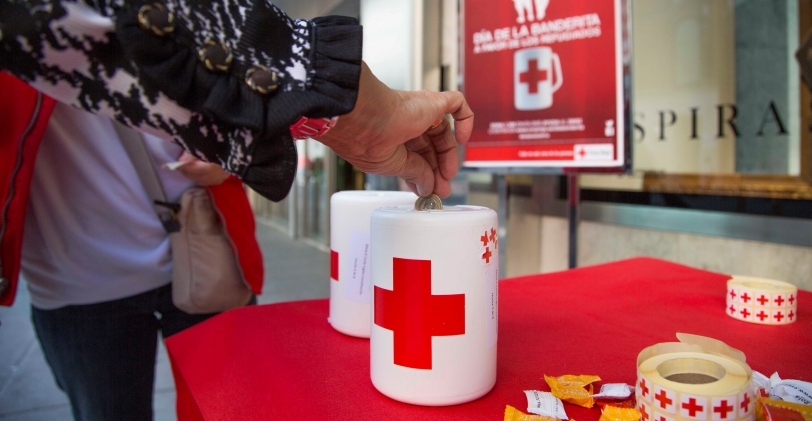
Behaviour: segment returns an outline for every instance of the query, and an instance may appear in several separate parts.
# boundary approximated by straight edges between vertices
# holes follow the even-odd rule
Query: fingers
[[[452,131],[449,123],[443,118],[443,122],[437,128],[428,130],[426,134],[433,147],[432,149],[437,161],[437,165],[433,165],[432,168],[439,168],[441,176],[448,181],[456,176],[458,169],[458,149],[457,142]]]
[[[448,91],[439,93],[444,97],[446,102],[443,114],[451,114],[455,121],[456,141],[463,145],[467,143],[473,130],[474,114],[470,108],[462,93],[457,91]]]
[[[398,149],[397,154],[405,153],[406,157],[401,168],[397,170],[397,175],[401,177],[407,184],[411,183],[417,186],[417,195],[423,196],[431,194],[435,188],[435,174],[428,162],[419,154],[401,145]]]

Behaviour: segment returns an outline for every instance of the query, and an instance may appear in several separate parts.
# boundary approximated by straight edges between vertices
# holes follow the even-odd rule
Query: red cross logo
[[[795,314],[794,313],[791,309],[787,316],[790,321],[792,321],[794,317]]]
[[[488,233],[486,229],[485,234],[479,238],[481,242],[482,240],[483,246],[487,246],[488,244]]]
[[[667,418],[666,417],[661,415],[659,419],[656,421],[667,421]]]
[[[748,318],[751,313],[746,309],[748,308],[743,308],[741,311],[742,317],[746,319],[747,318]]]
[[[719,414],[720,414],[720,419],[728,419],[727,414],[734,411],[734,407],[730,405],[727,404],[727,400],[721,400],[720,405],[715,407],[714,406],[713,411]]]
[[[731,299],[735,299],[736,297],[736,295],[735,290],[731,289],[730,292]]]
[[[763,322],[765,318],[769,317],[767,316],[769,315],[765,313],[764,310],[762,310],[755,316],[757,317]]]
[[[704,406],[698,405],[695,398],[690,398],[688,403],[682,403],[682,408],[688,411],[690,417],[696,417],[696,413],[704,410]]]
[[[538,83],[547,79],[547,71],[543,69],[538,68],[538,59],[530,59],[528,62],[528,69],[526,72],[520,73],[519,78],[520,83],[529,83],[528,89],[530,94],[538,94]]]
[[[780,296],[778,296],[775,300],[776,304],[779,306],[781,306],[785,300]]]
[[[763,306],[766,305],[766,304],[769,300],[766,296],[762,294],[756,301],[758,301],[762,307]]]
[[[792,305],[794,304],[794,299],[795,301],[794,295],[790,295],[788,299],[789,304]]]
[[[491,262],[489,261],[492,256],[492,252],[490,251],[489,247],[486,247],[486,251],[485,252],[482,256],[482,259],[484,259],[486,263],[486,264]]]
[[[374,286],[374,323],[382,328],[393,331],[394,341],[394,364],[417,369],[432,369],[432,337],[437,336],[465,335],[465,294],[445,295],[431,295],[431,261],[393,258],[393,291]]]
[[[586,153],[585,149],[581,147],[578,153],[578,154],[581,158],[585,157]]]
[[[331,254],[330,275],[331,279],[338,281],[339,279],[339,255],[337,251],[331,250]]]
[[[750,399],[749,394],[745,393],[744,395],[744,399],[741,401],[740,406],[743,412],[747,412],[749,407],[750,401]]]
[[[641,378],[640,383],[641,394],[644,398],[649,393],[649,389],[646,384],[646,380],[643,378]]]
[[[659,393],[655,395],[655,399],[659,401],[660,407],[665,410],[668,406],[673,404],[673,400],[667,397],[666,394],[665,390],[661,389]]]
[[[729,308],[729,310],[731,315],[735,314],[735,312],[736,310],[734,305],[732,303]]]
[[[746,292],[742,294],[741,297],[744,302],[745,303],[746,303],[752,298],[746,293],[748,292]]]
[[[774,316],[775,320],[776,318],[779,323],[780,323],[783,318],[785,317],[782,313],[781,311],[777,311]]]
[[[646,421],[648,420],[650,415],[646,409],[646,406],[642,404],[640,406],[640,412],[642,416],[642,421]]]
[[[497,237],[496,236],[496,232],[494,228],[491,228],[490,233],[491,231],[490,238],[491,242],[495,242]]]

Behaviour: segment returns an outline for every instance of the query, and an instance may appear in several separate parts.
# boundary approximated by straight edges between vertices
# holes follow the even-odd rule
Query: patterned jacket
[[[0,73],[0,128],[0,217],[0,305],[9,306],[13,304],[18,284],[25,214],[36,155],[44,132],[49,120],[55,101],[8,74]],[[264,276],[261,250],[255,236],[255,224],[251,208],[241,182],[232,176],[226,182],[208,189],[237,254],[243,279],[256,294],[260,294]]]
[[[348,113],[355,106],[361,65],[361,28],[355,19],[340,17],[318,18],[312,21],[291,19],[267,0],[0,0],[0,70],[8,71],[55,100],[111,117],[135,129],[177,142],[186,150],[204,161],[215,162],[272,201],[286,197],[295,173],[297,158],[289,127],[302,117],[331,117]]]

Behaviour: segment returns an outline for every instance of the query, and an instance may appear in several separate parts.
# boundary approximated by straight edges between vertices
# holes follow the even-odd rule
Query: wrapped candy
[[[633,408],[621,408],[607,405],[603,408],[601,417],[599,421],[640,421],[641,417],[640,412]]]
[[[504,421],[557,421],[557,419],[555,418],[537,415],[532,415],[526,414],[509,405],[507,405],[505,410]],[[569,421],[575,421],[574,419]]]
[[[564,401],[572,403],[583,407],[590,408],[594,405],[594,399],[592,396],[594,392],[593,382],[600,381],[600,377],[596,376],[582,375],[578,376],[572,375],[567,375],[556,377],[545,376],[544,377],[551,389],[552,394]]]

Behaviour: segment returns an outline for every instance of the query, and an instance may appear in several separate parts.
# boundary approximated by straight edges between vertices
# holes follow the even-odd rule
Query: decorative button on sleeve
[[[278,86],[278,78],[277,73],[268,69],[264,66],[256,65],[248,69],[245,76],[245,80],[248,86],[253,90],[262,94],[267,94],[276,90]]]
[[[198,54],[200,59],[210,71],[217,71],[228,72],[233,57],[230,51],[223,43],[213,40],[208,40],[200,50]]]
[[[143,29],[151,32],[158,36],[163,36],[174,31],[174,15],[167,10],[165,6],[159,3],[153,3],[140,7],[138,14],[138,20],[139,24]]]

